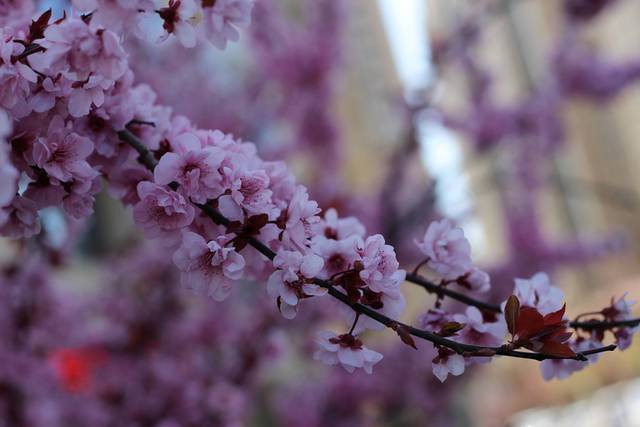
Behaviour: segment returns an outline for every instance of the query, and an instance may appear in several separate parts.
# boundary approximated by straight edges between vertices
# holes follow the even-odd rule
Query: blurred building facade
[[[640,84],[634,84],[606,103],[575,98],[563,103],[560,113],[566,127],[566,142],[550,164],[548,179],[541,196],[545,232],[551,238],[561,236],[598,236],[613,230],[622,230],[627,238],[628,248],[589,264],[563,269],[556,278],[564,288],[568,301],[572,301],[570,315],[599,308],[599,302],[629,291],[630,300],[640,299],[640,190],[640,147],[637,142],[640,131]],[[605,356],[607,361],[576,374],[564,381],[543,382],[536,365],[524,366],[501,361],[500,366],[482,370],[469,389],[467,399],[479,426],[505,426],[514,412],[534,406],[556,406],[554,410],[528,413],[512,419],[512,425],[558,425],[558,419],[570,425],[583,425],[574,415],[590,407],[590,425],[638,425],[637,414],[616,414],[613,406],[590,404],[605,396],[610,402],[614,393],[610,391],[565,409],[561,405],[588,397],[602,386],[638,376],[638,344],[626,352]],[[531,88],[531,81],[545,78],[554,44],[563,28],[562,2],[555,0],[497,0],[491,3],[493,11],[476,51],[481,63],[492,71],[496,82],[493,93],[498,103],[509,105],[527,95]],[[640,57],[640,27],[636,24],[640,11],[640,2],[620,0],[579,34],[581,39],[606,58],[621,60]],[[500,199],[499,182],[495,177],[500,166],[494,156],[474,153],[467,148],[466,163],[477,214],[492,244],[485,247],[487,259],[497,259],[504,255],[503,219],[497,205]],[[427,0],[430,34],[447,34],[480,3],[466,0]],[[438,100],[448,111],[461,111],[467,98],[465,76],[461,71],[448,70],[441,77],[441,95]],[[468,147],[463,135],[455,133],[463,146]]]
[[[354,0],[344,2],[346,18],[343,51],[344,64],[341,71],[338,93],[336,97],[337,112],[342,128],[347,161],[345,165],[345,177],[358,191],[369,192],[374,189],[378,189],[386,173],[385,162],[388,156],[403,135],[403,117],[398,108],[401,88],[377,2],[369,0]]]
[[[545,223],[550,235],[595,235],[616,229],[624,230],[631,246],[623,253],[587,268],[593,283],[620,279],[640,273],[638,266],[640,234],[640,221],[636,218],[640,207],[639,177],[636,165],[640,159],[640,151],[636,141],[639,123],[634,118],[640,111],[640,85],[634,85],[608,103],[597,103],[574,98],[564,104],[561,113],[567,129],[567,140],[556,159],[550,165],[549,182],[544,191]],[[493,17],[489,19],[477,53],[482,64],[487,66],[495,76],[494,94],[498,103],[512,104],[531,90],[531,80],[545,79],[554,42],[561,32],[562,18],[560,2],[553,0],[529,1],[494,1]],[[640,16],[640,3],[623,0],[605,13],[585,32],[584,38],[608,58],[631,58],[640,56],[637,42],[640,29],[633,22],[634,17]],[[501,221],[499,213],[493,207],[496,203],[495,184],[492,191],[485,191],[487,182],[491,182],[495,158],[468,153],[469,173],[474,175],[476,203],[489,235],[500,236]],[[467,0],[430,0],[429,5],[429,28],[433,34],[445,34],[473,9]],[[459,110],[465,101],[464,75],[448,71],[442,77],[444,90],[440,100],[448,110]],[[501,252],[500,245],[492,245],[494,251]]]

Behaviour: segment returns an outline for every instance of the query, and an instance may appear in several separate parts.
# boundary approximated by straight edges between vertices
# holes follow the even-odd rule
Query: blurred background
[[[257,0],[251,27],[223,52],[205,46],[186,51],[171,43],[155,46],[133,39],[127,42],[137,81],[151,85],[160,100],[201,127],[220,129],[256,143],[263,158],[286,160],[323,208],[335,207],[342,215],[358,215],[370,233],[382,233],[396,248],[403,268],[411,270],[419,260],[413,242],[432,220],[448,216],[463,227],[472,244],[474,261],[492,274],[492,300],[499,301],[511,292],[514,279],[546,270],[565,292],[572,316],[599,308],[613,296],[640,300],[639,212],[640,108],[640,3],[634,0],[323,0]],[[334,307],[311,309],[295,326],[280,319],[274,305],[252,289],[236,289],[229,307],[197,298],[178,286],[171,262],[144,244],[127,211],[104,191],[97,201],[95,216],[86,224],[70,223],[54,210],[42,213],[46,247],[66,260],[36,280],[28,269],[23,275],[37,296],[50,280],[62,312],[44,311],[41,328],[66,343],[48,356],[66,387],[65,405],[32,391],[35,409],[46,421],[57,404],[68,426],[81,426],[89,418],[98,425],[154,426],[245,425],[268,426],[415,426],[640,426],[640,346],[605,355],[600,362],[562,381],[543,381],[537,363],[499,359],[440,384],[432,377],[430,348],[415,352],[381,336],[370,339],[389,349],[374,376],[349,375],[309,362],[309,339]],[[433,305],[433,297],[404,285],[410,309],[405,320],[410,322]],[[27,249],[2,241],[4,259]],[[183,415],[200,411],[203,405],[216,415],[204,420]],[[59,16],[66,2],[40,2],[40,10],[53,6]],[[244,322],[254,320],[250,329],[223,327]],[[81,415],[68,408],[90,401]],[[0,396],[12,396],[12,390],[0,383]],[[188,396],[174,404],[175,395]],[[126,384],[113,379],[128,376]]]

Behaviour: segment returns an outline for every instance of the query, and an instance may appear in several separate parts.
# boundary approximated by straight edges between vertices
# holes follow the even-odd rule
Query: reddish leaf
[[[405,326],[395,323],[390,327],[398,334],[401,339],[402,342],[411,347],[417,350],[417,348],[415,342],[413,338]]]
[[[570,348],[568,344],[554,341],[546,341],[542,347],[539,352],[543,354],[548,355],[560,357],[575,357],[576,353]]]
[[[250,241],[246,238],[238,236],[239,237],[237,237],[233,239],[233,243],[234,249],[238,252],[245,248],[249,242]]]
[[[553,333],[552,333],[550,337],[545,339],[546,342],[546,340],[559,342],[564,342],[568,340],[573,334],[572,332],[562,330],[558,330]]]
[[[511,295],[508,299],[505,308],[504,316],[508,327],[508,331],[515,336],[517,321],[520,309],[520,303],[518,299],[515,295]]]
[[[550,313],[544,316],[544,324],[547,325],[552,325],[557,324],[562,322],[565,311],[566,306],[566,302],[561,309],[555,312]]]
[[[251,216],[247,219],[245,227],[248,229],[248,233],[253,234],[258,234],[262,227],[264,227],[268,223],[269,219],[268,214],[260,214]]]
[[[242,223],[239,221],[231,221],[227,226],[226,232],[229,233],[238,233],[242,228]]]
[[[52,14],[52,10],[51,8],[46,11],[36,20],[31,22],[29,29],[29,39],[32,43],[35,40],[44,38],[44,32],[47,27]]]
[[[539,333],[544,330],[545,326],[543,317],[536,309],[529,307],[521,307],[517,322],[517,326],[516,330],[517,340],[526,340]]]
[[[452,336],[454,335],[465,327],[466,325],[461,323],[455,322],[448,322],[444,324],[443,324],[438,334],[441,336],[446,337]]]
[[[53,25],[57,25],[63,22],[67,17],[66,12],[67,14],[66,10],[63,10],[63,16],[57,20],[53,22]]]

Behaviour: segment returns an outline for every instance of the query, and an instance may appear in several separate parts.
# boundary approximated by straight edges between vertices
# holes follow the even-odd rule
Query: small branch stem
[[[348,333],[350,335],[352,335],[355,328],[360,317],[360,313],[358,312],[356,312],[355,318],[353,323]]]
[[[36,53],[43,52],[47,49],[35,43],[34,44],[28,45],[22,53],[13,57],[12,58],[12,62],[16,62],[21,61],[25,59],[31,55]]]
[[[122,130],[117,133],[119,138],[128,144],[138,152],[139,156],[139,160],[145,167],[151,171],[155,169],[157,162],[155,158],[151,152],[133,133],[128,130]]]
[[[429,262],[430,258],[426,258],[426,259],[420,262],[415,268],[412,272],[413,275],[417,275],[420,268],[424,265]]]

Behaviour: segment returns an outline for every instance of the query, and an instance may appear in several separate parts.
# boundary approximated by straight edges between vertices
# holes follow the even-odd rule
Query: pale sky
[[[437,192],[438,196],[438,204],[443,213],[452,218],[465,218],[460,223],[474,246],[481,248],[486,241],[482,224],[469,214],[472,208],[467,177],[464,173],[464,156],[459,142],[450,131],[434,120],[424,119],[418,124],[422,163],[432,176],[438,180]],[[378,0],[398,75],[406,90],[423,88],[432,82],[433,76],[431,65],[427,27],[428,0]]]

